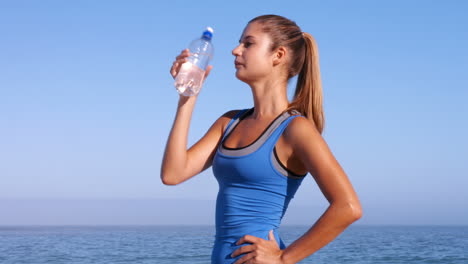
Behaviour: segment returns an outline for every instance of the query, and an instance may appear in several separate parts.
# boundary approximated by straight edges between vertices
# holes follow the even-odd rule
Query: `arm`
[[[175,185],[181,183],[198,174],[211,166],[212,162],[217,146],[221,139],[225,126],[232,116],[235,111],[228,112],[216,120],[203,137],[189,149],[187,151],[187,140],[189,127],[192,114],[196,99],[196,96],[186,97],[180,96],[176,115],[166,146],[161,168],[161,179],[164,184],[169,185]]]
[[[283,133],[285,141],[293,147],[294,153],[313,176],[319,187],[330,204],[328,208],[312,227],[303,235],[283,250],[280,249],[271,229],[268,240],[249,235],[246,235],[237,241],[237,245],[248,243],[253,243],[239,248],[233,252],[232,257],[247,253],[236,261],[235,264],[246,263],[285,264],[296,263],[322,248],[335,238],[351,224],[362,216],[360,204],[351,184],[343,170],[333,156],[326,143],[311,121],[301,117],[296,117],[289,125]]]
[[[216,121],[202,139],[201,139],[187,151],[187,141],[189,126],[197,96],[186,97],[180,94],[176,115],[166,146],[160,172],[162,182],[167,185],[175,185],[180,183],[199,173],[209,167],[217,144],[222,135],[223,127],[223,120],[221,118]],[[189,50],[185,49],[177,56],[170,70],[170,73],[174,79],[180,70],[182,64],[186,62],[189,55]],[[204,79],[207,77],[212,67],[208,66]]]
[[[326,143],[320,134],[316,129],[312,122],[302,117],[298,117],[293,120],[285,131],[285,139],[290,143],[305,166],[314,178],[322,192],[330,204],[328,208],[310,229],[306,233],[283,250],[282,255],[282,263],[295,263],[307,257],[326,245],[334,239],[350,225],[362,216],[362,211],[360,203],[356,194],[347,176],[332,154]]]

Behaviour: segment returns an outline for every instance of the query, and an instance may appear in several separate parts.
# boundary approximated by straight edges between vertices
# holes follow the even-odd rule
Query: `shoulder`
[[[223,118],[227,118],[231,119],[235,117],[240,111],[243,111],[240,109],[236,109],[238,110],[231,110],[224,113],[221,117]]]
[[[225,123],[226,121],[228,122],[232,119],[236,117],[241,111],[244,111],[241,109],[237,109],[235,110],[231,110],[226,112],[220,116],[218,120],[223,120]]]
[[[304,143],[304,141],[310,141],[316,138],[322,138],[313,121],[303,116],[295,116],[290,122],[286,128],[284,132],[284,139],[292,145],[300,145]]]
[[[328,163],[327,159],[334,157],[333,156],[325,140],[314,124],[313,120],[309,120],[308,118],[301,116],[297,116],[289,123],[284,132],[284,139],[290,146],[305,166],[308,168],[312,175],[315,175],[317,171],[315,169]]]
[[[230,121],[231,120],[238,114],[242,111],[241,109],[237,109],[235,110],[230,110],[221,115],[216,121],[215,124],[220,127],[221,130],[224,131]]]

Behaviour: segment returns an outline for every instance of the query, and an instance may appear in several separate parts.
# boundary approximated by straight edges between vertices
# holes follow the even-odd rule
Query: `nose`
[[[240,44],[232,50],[232,55],[235,56],[239,56],[241,51],[241,47],[240,47],[241,45]]]

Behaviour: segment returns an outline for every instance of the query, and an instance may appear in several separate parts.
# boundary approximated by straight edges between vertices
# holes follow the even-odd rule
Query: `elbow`
[[[162,169],[161,170],[160,177],[162,182],[164,185],[173,186],[179,184],[179,182],[177,182],[174,176],[166,172]]]
[[[357,201],[355,202],[350,202],[342,203],[339,207],[341,218],[344,222],[346,226],[350,225],[355,222],[361,218],[363,213],[362,210],[361,204]]]
[[[351,209],[350,208],[351,213],[351,217],[352,222],[354,222],[360,219],[362,216],[363,215],[362,208],[361,204],[358,202],[354,202],[356,203],[350,203],[350,205],[349,205]]]
[[[163,184],[169,186],[173,186],[179,184],[176,181],[172,180],[171,180],[167,178],[162,175],[161,174],[161,179]]]

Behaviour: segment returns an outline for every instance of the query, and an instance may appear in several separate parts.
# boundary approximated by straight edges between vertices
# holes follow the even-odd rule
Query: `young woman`
[[[180,97],[175,120],[169,136],[161,169],[161,177],[164,184],[175,185],[185,181],[212,166],[214,174],[219,184],[216,209],[216,235],[211,259],[212,263],[268,263],[296,263],[314,253],[334,239],[346,228],[361,217],[361,204],[347,176],[334,157],[321,135],[324,125],[321,86],[317,45],[311,35],[302,31],[292,20],[276,15],[258,16],[250,21],[244,30],[238,45],[232,52],[235,58],[236,77],[250,86],[255,104],[249,109],[230,111],[222,115],[199,141],[187,150],[187,136],[192,113],[197,96]],[[306,233],[286,247],[277,232],[279,225],[289,203],[307,173],[311,174],[329,203],[328,208]],[[298,78],[294,100],[289,102],[287,96],[287,81],[298,73]],[[170,71],[172,76],[176,76],[181,66],[189,55],[188,50],[184,50],[176,59]],[[211,65],[206,72],[205,79],[211,70]]]

